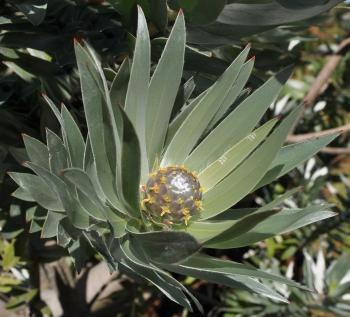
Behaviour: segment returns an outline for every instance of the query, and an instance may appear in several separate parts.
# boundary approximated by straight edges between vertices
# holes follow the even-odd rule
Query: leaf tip
[[[61,169],[63,170],[60,170],[58,174],[59,174],[59,176],[63,177],[65,173],[65,170]]]
[[[142,13],[143,13],[143,12],[142,8],[140,4],[137,4],[137,9],[139,14]]]
[[[22,160],[21,165],[25,167],[29,167],[29,161],[23,161]]]
[[[73,39],[73,40],[74,45],[80,44],[81,46],[84,42],[84,41],[83,37],[78,36],[74,36]]]

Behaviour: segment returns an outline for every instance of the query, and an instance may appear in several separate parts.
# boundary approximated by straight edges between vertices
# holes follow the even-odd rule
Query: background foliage
[[[180,106],[192,87],[197,95],[214,81],[249,41],[252,45],[252,53],[256,58],[256,68],[247,88],[252,90],[259,86],[270,74],[292,63],[296,68],[293,76],[279,101],[270,108],[269,117],[282,114],[304,99],[329,60],[329,56],[336,53],[341,57],[339,63],[323,85],[318,97],[305,107],[304,115],[295,129],[296,135],[343,126],[345,132],[350,122],[349,59],[346,42],[344,48],[339,51],[339,44],[348,38],[350,29],[350,12],[346,4],[331,0],[289,1],[232,1],[180,0],[176,1],[154,0],[131,1],[67,0],[2,0],[0,4],[0,203],[1,238],[0,315],[17,316],[131,316],[185,316],[189,314],[159,295],[158,291],[136,278],[132,279],[116,274],[111,276],[93,250],[87,249],[88,263],[79,275],[74,272],[72,264],[62,249],[49,239],[40,239],[38,231],[41,222],[40,207],[14,199],[9,195],[17,188],[5,172],[9,170],[23,171],[21,164],[26,158],[22,143],[21,132],[44,140],[46,127],[58,131],[57,123],[42,97],[44,91],[57,103],[64,102],[83,126],[82,107],[73,47],[73,38],[84,38],[97,50],[104,63],[106,75],[112,76],[126,56],[131,56],[136,25],[136,4],[140,4],[147,15],[152,41],[152,58],[156,63],[179,7],[184,11],[188,29],[184,79],[184,86],[177,96]],[[279,236],[251,248],[217,251],[216,256],[249,263],[289,276],[317,291],[308,297],[287,288],[276,290],[288,296],[292,304],[284,306],[274,302],[188,278],[182,280],[203,303],[208,316],[349,316],[350,272],[347,259],[349,243],[350,193],[349,170],[349,137],[344,132],[329,148],[277,182],[262,189],[258,193],[242,202],[242,206],[249,207],[267,202],[294,186],[303,186],[303,192],[285,203],[290,207],[322,201],[334,203],[339,216],[287,235]]]

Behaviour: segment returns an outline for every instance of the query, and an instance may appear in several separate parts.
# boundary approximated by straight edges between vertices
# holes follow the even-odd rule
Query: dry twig
[[[313,105],[318,96],[323,93],[328,84],[330,78],[343,57],[350,49],[350,37],[344,40],[340,43],[339,47],[336,53],[329,57],[328,61],[318,75],[314,83],[307,94],[304,99],[304,104],[305,108],[309,107]],[[291,143],[304,141],[308,139],[315,138],[334,133],[344,133],[350,131],[350,124],[346,124],[337,128],[316,132],[304,134],[295,135],[291,135],[287,138],[287,142]],[[325,147],[322,152],[330,154],[350,154],[350,148],[339,148]]]

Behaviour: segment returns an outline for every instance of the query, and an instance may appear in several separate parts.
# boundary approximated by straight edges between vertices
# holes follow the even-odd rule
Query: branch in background
[[[349,132],[350,130],[350,123],[347,124],[336,128],[325,130],[319,132],[305,133],[307,134],[292,135],[288,136],[287,141],[288,143],[292,143],[304,141],[308,139],[316,138],[335,133],[342,133]]]
[[[309,107],[312,106],[317,98],[326,88],[330,78],[343,57],[349,51],[350,47],[350,37],[341,42],[337,51],[334,55],[330,56],[327,62],[323,68],[318,75],[310,89],[304,100],[305,107]]]
[[[303,100],[305,108],[307,108],[313,105],[318,96],[324,92],[333,73],[341,60],[350,49],[350,37],[341,42],[337,51],[334,55],[330,56],[327,62],[316,78],[308,93]],[[288,136],[287,141],[289,143],[299,142],[304,141],[311,138],[315,138],[334,133],[338,132],[341,133],[350,132],[350,124],[347,124],[340,127],[318,132]],[[324,153],[333,154],[350,154],[350,148],[338,148],[326,147],[320,151]]]
[[[350,154],[350,148],[334,147],[326,147],[322,149],[321,152],[328,154],[340,155],[345,154]]]

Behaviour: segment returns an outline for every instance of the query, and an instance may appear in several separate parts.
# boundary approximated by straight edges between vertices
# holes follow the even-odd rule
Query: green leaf
[[[327,284],[330,288],[335,285],[339,285],[341,281],[348,272],[349,272],[350,268],[350,257],[349,255],[345,253],[336,260],[332,262],[327,272],[325,280]]]
[[[311,206],[304,209],[285,209],[270,217],[263,221],[247,232],[233,238],[228,235],[223,239],[216,238],[216,243],[210,246],[220,249],[237,248],[247,246],[274,236],[280,234],[293,231],[299,228],[307,225],[336,215],[334,212],[330,211],[328,205],[322,206]]]
[[[48,212],[46,209],[41,207],[37,205],[34,206],[26,210],[26,221],[28,222],[34,219],[39,220],[45,220]]]
[[[170,142],[178,130],[189,114],[197,105],[205,95],[206,94],[208,90],[205,90],[199,95],[191,101],[188,105],[184,105],[183,109],[181,109],[181,112],[173,119],[169,125],[165,143],[165,148],[167,148]]]
[[[108,222],[112,228],[112,231],[113,237],[117,239],[123,237],[126,233],[126,224],[127,224],[126,220],[118,215],[113,211],[111,209],[107,209],[107,216]]]
[[[29,157],[30,161],[43,167],[49,169],[49,155],[48,150],[45,144],[36,139],[29,136],[25,134],[23,134],[23,139],[26,150]]]
[[[306,288],[298,283],[291,280],[282,276],[273,274],[263,271],[257,269],[249,265],[246,265],[232,261],[218,259],[204,254],[196,254],[182,262],[177,266],[200,270],[206,272],[214,272],[221,273],[229,275],[236,275],[247,276],[253,278],[265,279],[276,282],[285,284],[293,287],[300,288],[305,290]]]
[[[225,6],[215,22],[197,27],[188,28],[188,33],[189,43],[200,45],[221,46],[225,44],[230,44],[241,39],[273,28],[279,25],[284,25],[310,18],[328,10],[337,5],[342,0],[331,0],[327,1],[319,0],[317,4],[303,1],[296,4],[296,1],[281,0],[279,1],[266,1],[236,1]]]
[[[183,84],[180,85],[174,104],[171,115],[172,119],[179,114],[179,112],[185,108],[189,99],[192,95],[196,86],[196,84],[194,80],[194,77],[192,76]]]
[[[23,173],[18,173],[12,172],[8,174],[25,192],[30,194],[33,199],[44,208],[56,211],[64,211],[62,204],[58,198],[55,192],[53,191],[51,186],[41,178],[35,175]],[[13,194],[14,197],[18,198],[22,198],[17,196],[15,191]]]
[[[217,248],[222,249],[224,245],[221,241],[231,241],[240,236],[250,231],[254,228],[260,223],[271,217],[277,213],[278,213],[278,210],[270,210],[261,212],[257,213],[254,213],[245,217],[234,224],[228,229],[215,237],[204,243],[204,246],[208,248]]]
[[[147,158],[146,139],[145,131],[146,127],[146,112],[148,96],[150,69],[150,44],[147,23],[141,8],[138,6],[138,20],[137,35],[130,77],[126,99],[125,110],[130,120],[134,126],[140,143],[141,151],[141,180],[145,180],[147,178],[149,171],[149,163]]]
[[[88,228],[90,223],[88,214],[84,211],[76,199],[71,195],[72,193],[68,192],[68,186],[58,177],[47,170],[31,162],[27,162],[25,165],[34,171],[34,172],[45,180],[55,192],[61,201],[65,211],[66,211],[69,219],[75,227],[80,229],[84,229]]]
[[[168,18],[167,1],[165,0],[148,0],[149,4],[149,15],[151,20],[160,31],[164,31],[166,28],[168,24]]]
[[[22,282],[21,281],[13,277],[9,276],[1,275],[0,278],[0,285],[3,286],[13,286],[18,285]]]
[[[57,107],[53,101],[45,94],[42,95],[44,99],[47,103],[50,108],[58,121],[62,127],[63,125],[62,118],[60,113]]]
[[[49,153],[49,163],[51,172],[55,174],[56,175],[60,175],[62,170],[68,167],[67,154],[68,154],[62,140],[58,137],[55,133],[48,129],[46,129],[47,144]]]
[[[214,117],[207,129],[209,131],[226,115],[232,105],[238,101],[241,93],[243,93],[244,88],[247,83],[253,69],[255,58],[252,58],[243,65],[237,78],[235,82],[230,89],[223,102],[222,105]],[[248,51],[247,54],[248,57]]]
[[[69,168],[62,171],[63,177],[76,186],[78,190],[84,194],[84,200],[89,202],[93,209],[87,208],[85,209],[89,214],[92,218],[103,221],[106,220],[105,210],[104,212],[105,207],[100,200],[96,193],[89,175],[82,170],[77,168]]]
[[[218,0],[214,1],[210,0],[170,0],[169,4],[172,8],[177,9],[182,8],[184,11],[187,20],[189,24],[194,25],[199,25],[208,24],[214,21],[218,16],[223,9],[226,4],[226,0]]]
[[[193,222],[187,227],[183,230],[192,236],[200,243],[202,243],[215,237],[228,229],[233,226],[233,224],[237,222],[237,220],[231,220],[227,221],[203,221]]]
[[[6,309],[14,309],[24,304],[27,304],[32,301],[35,296],[37,295],[38,291],[37,289],[32,289],[20,295],[10,297],[10,298],[6,304]]]
[[[67,146],[71,164],[75,167],[83,168],[84,156],[85,143],[83,137],[79,128],[77,124],[70,113],[63,104],[61,111],[62,119],[63,126],[62,127],[67,144],[65,145]]]
[[[125,239],[120,244],[118,240],[114,240],[115,244],[111,245],[113,250],[115,245],[118,254],[121,252],[124,256],[123,265],[127,264],[130,269],[132,268],[132,272],[140,275],[153,283],[157,282],[156,287],[172,300],[178,303],[182,303],[191,310],[191,305],[184,294],[181,292],[185,292],[192,300],[196,305],[199,310],[203,313],[202,307],[196,298],[180,283],[169,274],[170,273],[165,272],[157,266],[153,265],[143,250],[136,245],[129,242],[131,240]],[[121,256],[117,254],[117,258]]]
[[[149,91],[147,104],[146,121],[147,150],[150,167],[152,167],[156,158],[160,156],[163,147],[170,118],[181,80],[184,62],[185,42],[185,24],[183,14],[179,13],[157,66],[153,74],[149,87]]]
[[[115,270],[117,269],[117,264],[114,259],[112,255],[105,239],[103,236],[99,236],[98,232],[92,231],[88,232],[84,231],[83,234],[85,237],[89,242],[93,248],[99,252],[110,266]]]
[[[35,233],[41,231],[42,228],[44,224],[44,222],[47,216],[48,211],[40,206],[37,205],[30,208],[26,211],[26,220],[31,222],[30,226],[29,233]]]
[[[183,122],[170,142],[166,150],[161,163],[162,166],[174,165],[183,163],[196,144],[217,111],[220,107],[228,91],[232,84],[236,79],[238,75],[246,56],[245,52],[250,48],[246,48],[227,69],[222,76],[218,79],[216,83],[212,85],[204,96],[189,114]]]
[[[127,90],[128,84],[130,76],[130,62],[129,58],[125,58],[120,67],[117,74],[114,79],[111,85],[110,92],[110,97],[113,107],[115,107],[119,106],[124,109]]]
[[[85,266],[86,262],[88,261],[91,256],[91,248],[88,244],[87,240],[82,236],[77,240],[73,241],[73,243],[68,247],[68,251],[73,260],[73,263],[78,275],[81,271]]]
[[[263,212],[268,210],[272,210],[272,209],[277,207],[284,202],[284,201],[292,196],[301,190],[301,187],[297,187],[286,192],[275,199],[269,203],[266,204],[257,210],[260,212]]]
[[[129,212],[132,216],[139,217],[140,215],[140,192],[139,188],[142,165],[142,159],[141,146],[135,129],[124,110],[119,107],[116,109],[120,114],[120,116],[123,120],[121,158],[120,169],[118,171],[121,178],[121,182],[123,197],[127,206],[129,206]]]
[[[234,171],[212,189],[206,192],[203,196],[203,207],[202,218],[206,219],[214,216],[229,208],[238,202],[246,195],[250,193],[263,176],[273,160],[299,115],[302,110],[302,106],[299,106],[290,113],[287,117],[272,133],[260,147],[249,157]]]
[[[279,94],[283,86],[291,74],[291,67],[288,67],[270,79],[249,96],[224,119],[198,146],[194,150],[186,161],[186,165],[191,169],[200,170],[213,161],[217,159],[229,148],[251,133],[268,108]]]
[[[245,160],[259,145],[266,137],[275,125],[278,119],[273,119],[268,122],[261,127],[257,129],[250,134],[239,142],[234,145],[219,158],[208,166],[202,171],[198,174],[198,178],[202,187],[204,188],[204,193],[212,188],[223,179]]]
[[[280,150],[270,166],[268,171],[258,184],[257,183],[256,189],[257,189],[267,184],[284,175],[315,154],[321,149],[334,140],[334,139],[340,134],[336,133],[327,135],[321,137],[290,145],[284,147]]]
[[[44,238],[52,238],[57,236],[58,234],[58,226],[60,221],[65,217],[66,217],[64,214],[56,212],[49,210],[42,229],[41,237]]]
[[[40,232],[42,229],[44,222],[43,220],[39,220],[33,219],[30,224],[29,233],[33,233]]]
[[[182,290],[183,286],[177,281],[172,277],[166,273],[161,271],[160,269],[154,270],[151,264],[147,264],[147,260],[144,262],[131,253],[129,248],[123,247],[121,249],[125,256],[125,258],[122,263],[123,266],[125,266],[133,272],[135,272],[158,288],[161,292],[171,300],[183,306],[192,311],[192,308],[190,303],[185,295]]]
[[[167,232],[150,232],[135,234],[131,234],[130,238],[133,244],[139,245],[144,251],[151,260],[158,263],[172,263],[180,261],[191,255],[199,250],[200,246],[196,240],[190,235],[184,232],[179,232],[171,231]]]
[[[109,151],[115,156],[115,148],[109,149],[107,146],[105,131],[107,124],[104,120],[104,115],[106,111],[106,97],[104,94],[104,86],[96,65],[92,58],[80,44],[75,43],[75,49],[81,82],[82,95],[83,99],[85,114],[87,122],[89,138],[97,173],[99,183],[110,203],[117,208],[121,207],[120,201],[116,192],[114,167],[109,160],[110,156],[108,155]],[[113,130],[112,137],[114,138],[117,132]],[[107,137],[111,140],[111,134]]]
[[[33,25],[39,25],[44,19],[46,15],[47,6],[48,4],[48,0],[36,0],[26,1],[14,0],[10,0],[10,2],[18,8],[27,18]]]
[[[2,251],[2,268],[5,272],[6,271],[10,270],[17,265],[20,259],[20,258],[15,255],[15,245],[14,247],[15,240],[11,240],[13,241],[10,243],[6,243]]]
[[[36,201],[30,193],[22,188],[23,187],[19,187],[10,195],[18,199],[31,202],[35,202]]]
[[[65,217],[60,220],[58,225],[57,238],[57,244],[65,248],[70,244],[72,240],[75,241],[79,239],[81,235],[80,231],[74,227],[72,225],[68,217]]]
[[[131,13],[136,3],[136,0],[108,0],[109,3],[123,16],[129,16]]]
[[[199,279],[208,281],[213,283],[220,284],[236,289],[248,290],[269,298],[280,301],[287,302],[287,300],[283,297],[271,289],[257,281],[247,276],[228,274],[220,272],[211,271],[195,267],[185,266],[181,263],[176,265],[171,265],[161,264],[161,266],[175,273],[187,276],[191,276]]]

